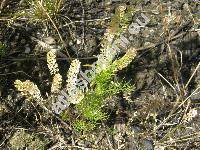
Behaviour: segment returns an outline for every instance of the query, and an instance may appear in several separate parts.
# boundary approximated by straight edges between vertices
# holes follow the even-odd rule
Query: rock
[[[144,146],[146,150],[153,150],[154,146],[153,147],[153,142],[150,140],[145,139],[144,142]]]

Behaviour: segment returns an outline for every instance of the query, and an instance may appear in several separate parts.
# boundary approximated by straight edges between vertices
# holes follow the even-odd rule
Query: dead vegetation
[[[46,149],[50,150],[57,149],[101,149],[118,150],[122,149],[139,150],[173,150],[177,149],[196,150],[200,145],[200,118],[199,114],[200,88],[200,46],[199,15],[200,5],[198,1],[192,0],[185,1],[177,0],[168,1],[136,0],[130,0],[114,2],[107,0],[100,1],[90,0],[83,1],[79,0],[32,0],[28,1],[18,0],[11,1],[3,0],[0,4],[0,103],[0,149]],[[50,92],[57,93],[61,87],[65,87],[68,82],[66,73],[72,61],[77,59],[81,62],[83,70],[91,68],[91,64],[98,60],[97,56],[109,47],[109,38],[116,39],[121,33],[128,38],[128,26],[141,16],[143,12],[150,20],[146,26],[141,28],[140,32],[132,37],[128,48],[113,56],[113,61],[106,63],[106,59],[98,64],[105,63],[107,68],[109,63],[118,69],[110,73],[111,68],[99,75],[89,88],[97,91],[94,95],[86,94],[86,98],[79,105],[71,104],[62,114],[57,115],[49,109],[52,103],[57,95],[51,96]],[[23,80],[29,88],[39,89],[42,98],[45,102],[41,104],[35,101],[38,97],[28,100],[20,94],[14,86],[17,82],[22,92],[22,85]],[[50,69],[56,71],[52,73],[48,69],[50,63],[46,56],[53,49],[59,49],[56,55],[57,66]],[[132,85],[130,90],[123,88],[116,89],[115,84],[123,81]],[[57,68],[62,76],[63,83],[56,84],[54,75],[58,73]],[[127,53],[127,49],[134,49],[138,52],[133,54]],[[112,88],[117,90],[107,94]],[[31,94],[28,89],[24,95]],[[102,115],[98,120],[98,113]]]

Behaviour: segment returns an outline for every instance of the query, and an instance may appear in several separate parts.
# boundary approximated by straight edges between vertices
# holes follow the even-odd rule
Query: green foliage
[[[105,120],[108,118],[107,114],[103,110],[104,102],[106,102],[107,98],[111,97],[116,94],[123,91],[124,92],[129,92],[134,90],[134,87],[128,83],[119,80],[119,79],[115,82],[114,77],[117,72],[117,71],[121,70],[129,65],[135,57],[136,53],[135,49],[129,49],[125,55],[121,58],[117,60],[116,60],[104,70],[97,74],[91,83],[90,91],[87,92],[84,98],[77,106],[77,108],[81,114],[83,118],[89,122],[97,123],[97,122]]]
[[[74,122],[73,125],[74,129],[79,132],[86,131],[84,132],[89,131],[95,128],[95,124],[91,122],[87,122],[82,120],[78,120]]]
[[[105,120],[107,118],[107,114],[106,113],[102,111],[103,105],[105,101],[105,99],[114,95],[122,91],[130,91],[133,89],[131,85],[128,84],[121,81],[119,82],[116,81],[116,82],[113,81],[113,77],[112,70],[110,69],[103,71],[97,75],[95,79],[92,82],[92,89],[93,91],[88,92],[85,97],[77,106],[78,110],[82,113],[83,117],[88,120],[94,122]]]

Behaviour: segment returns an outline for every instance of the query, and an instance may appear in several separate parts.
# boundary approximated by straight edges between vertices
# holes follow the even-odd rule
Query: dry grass
[[[199,9],[199,3],[191,1],[184,2],[176,0],[169,3],[158,1],[153,2],[147,1],[107,2],[68,0],[32,0],[28,2],[22,1],[11,1],[3,0],[0,4],[0,97],[0,145],[1,149],[46,149],[50,150],[59,149],[103,149],[118,150],[124,149],[138,150],[173,150],[177,149],[194,150],[198,149],[200,145],[200,118],[199,114],[200,74],[199,31],[198,27],[199,19],[197,14]],[[99,52],[103,58],[97,65],[104,64],[103,71],[96,77],[87,89],[94,90],[94,94],[85,93],[85,98],[79,105],[74,102],[60,115],[56,115],[50,110],[51,102],[55,101],[61,88],[67,84],[74,85],[66,75],[72,60],[77,59],[81,61],[82,69],[90,69],[91,64],[99,58]],[[107,56],[111,41],[117,38],[123,32],[125,37],[129,36],[127,29],[128,25],[139,17],[142,12],[151,19],[146,27],[142,27],[140,33],[134,36],[129,48],[135,51],[129,51],[124,55],[125,50],[121,53]],[[30,97],[31,101],[26,100],[14,89],[14,82],[17,78],[22,81],[15,82],[21,92],[27,87],[24,95]],[[53,57],[53,61],[48,58],[49,66],[46,62],[46,54],[51,49],[56,49],[57,53]],[[122,84],[122,80],[135,86],[135,88]],[[29,88],[35,88],[34,93]],[[48,67],[53,71],[49,72]]]

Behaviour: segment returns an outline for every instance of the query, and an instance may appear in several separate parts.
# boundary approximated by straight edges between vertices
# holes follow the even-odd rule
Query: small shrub
[[[48,95],[52,95],[55,97],[54,101],[58,101],[58,95],[62,89],[65,91],[67,96],[63,100],[65,104],[62,106],[61,110],[57,111],[57,115],[70,105],[71,105],[73,113],[68,112],[67,114],[62,114],[63,119],[69,119],[69,121],[73,123],[75,128],[80,131],[85,130],[93,129],[96,124],[109,118],[107,113],[103,111],[104,104],[107,99],[111,97],[120,92],[129,92],[134,90],[133,86],[123,81],[115,81],[114,77],[117,73],[119,71],[128,66],[135,57],[137,53],[135,49],[129,49],[124,56],[114,61],[113,60],[117,52],[110,49],[112,42],[118,34],[122,32],[122,30],[115,30],[118,32],[114,34],[113,30],[107,30],[101,44],[102,44],[102,48],[94,69],[95,75],[90,84],[90,85],[83,89],[80,88],[77,83],[79,80],[79,71],[81,66],[81,62],[77,59],[73,60],[68,71],[67,75],[66,86],[62,87],[62,82],[63,78],[59,73],[59,69],[56,60],[56,49],[50,49],[47,55],[47,62],[50,73],[53,79],[52,81],[51,92],[52,93]],[[21,82],[20,80],[16,80],[15,83],[16,88],[25,96],[30,99],[36,99],[39,104],[44,100],[41,95],[40,91],[36,85],[30,81]],[[119,8],[119,12],[116,12],[116,19],[118,16],[120,20],[117,24],[122,27],[123,25],[127,26],[127,20],[124,20],[123,17],[126,13],[124,7]],[[111,27],[109,28],[114,28],[111,22]],[[74,121],[73,118],[76,117],[76,121]],[[51,8],[49,5],[47,10]],[[73,117],[69,117],[72,113]]]

